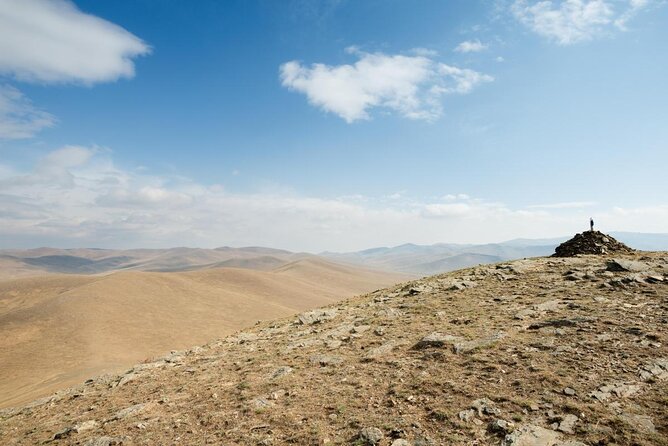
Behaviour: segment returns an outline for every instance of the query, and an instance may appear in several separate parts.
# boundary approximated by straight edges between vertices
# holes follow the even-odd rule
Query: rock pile
[[[573,238],[559,245],[555,250],[553,257],[572,257],[581,254],[593,254],[597,255],[604,254],[622,254],[635,252],[634,250],[610,236],[598,231],[588,231],[576,234]]]

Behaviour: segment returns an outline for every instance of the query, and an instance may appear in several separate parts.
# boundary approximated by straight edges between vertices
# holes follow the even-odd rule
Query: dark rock
[[[622,259],[612,259],[607,262],[607,271],[614,272],[639,272],[646,271],[649,267],[648,265],[642,262],[630,260]]]

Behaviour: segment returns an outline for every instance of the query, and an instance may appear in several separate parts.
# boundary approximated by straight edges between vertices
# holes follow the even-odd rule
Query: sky
[[[486,243],[514,239],[564,236],[587,229],[591,216],[602,231],[668,232],[668,2],[664,0],[311,0],[198,0],[142,0],[103,2],[92,0],[0,0],[0,248],[63,247],[168,247],[267,246],[298,251],[347,251],[406,243]]]

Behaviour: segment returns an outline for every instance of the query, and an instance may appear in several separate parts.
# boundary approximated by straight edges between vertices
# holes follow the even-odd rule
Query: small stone
[[[88,440],[84,443],[84,446],[111,446],[120,445],[124,442],[122,438],[104,436],[102,437],[92,438]]]
[[[557,430],[565,433],[574,434],[574,428],[575,424],[579,421],[578,417],[572,414],[568,414],[563,416],[558,426]]]
[[[635,428],[639,431],[647,433],[652,434],[656,433],[656,429],[654,424],[652,420],[649,416],[632,414],[628,413],[623,413],[625,414],[620,415],[620,418],[631,426]]]
[[[441,333],[437,332],[433,332],[420,340],[414,347],[416,349],[423,349],[432,347],[441,348],[445,346],[461,340],[461,338],[455,336],[449,335],[445,335]]]
[[[271,379],[278,379],[293,372],[292,368],[288,366],[281,366],[274,371],[271,376]]]
[[[471,420],[475,417],[476,413],[477,412],[473,409],[468,409],[459,412],[458,417],[463,421],[467,422]]]
[[[505,336],[503,332],[499,332],[491,336],[472,340],[459,342],[455,342],[453,346],[454,352],[458,354],[466,353],[482,348],[488,347],[493,345]]]
[[[576,393],[577,392],[573,389],[569,387],[567,387],[563,389],[563,393],[568,396],[574,396]]]
[[[365,444],[371,445],[375,445],[379,443],[384,437],[383,432],[379,429],[375,427],[366,427],[360,430],[359,437]]]
[[[315,365],[319,365],[323,367],[328,366],[335,365],[339,364],[343,362],[342,358],[337,356],[321,355],[314,355],[309,358],[310,362]]]
[[[329,310],[317,310],[303,313],[298,316],[298,320],[301,324],[306,325],[312,325],[317,323],[321,323],[328,320],[335,318],[337,314],[337,310],[331,309]]]
[[[398,344],[396,341],[390,341],[383,344],[368,351],[364,357],[364,360],[368,361],[380,359],[386,356],[393,351]]]
[[[471,403],[471,408],[476,409],[478,416],[487,415],[498,415],[502,412],[499,409],[494,407],[494,403],[490,400],[486,398],[482,398],[476,400]]]
[[[395,439],[391,444],[391,446],[410,446],[410,444],[407,440],[403,439]]]
[[[333,350],[338,348],[342,345],[342,341],[341,341],[337,339],[331,339],[333,340],[329,340],[325,341],[325,346],[329,349]]]
[[[491,422],[488,429],[492,432],[504,433],[504,434],[514,431],[514,424],[505,420],[501,419],[497,419]]]
[[[271,407],[274,404],[266,399],[266,398],[262,397],[258,397],[250,401],[252,405],[255,409],[261,410],[264,409]]]
[[[507,435],[502,443],[503,446],[554,446],[558,443],[559,434],[555,431],[543,428],[539,426],[531,425],[524,425]]]
[[[70,436],[74,431],[74,429],[70,427],[67,427],[55,433],[53,437],[53,440],[57,440],[66,438]]]
[[[93,420],[89,420],[78,424],[74,427],[74,430],[78,433],[79,433],[95,429],[95,428],[99,427],[99,423],[97,421]]]
[[[123,419],[129,417],[134,416],[148,409],[152,405],[149,403],[141,403],[126,408],[118,411],[112,418],[112,420],[116,420]]]

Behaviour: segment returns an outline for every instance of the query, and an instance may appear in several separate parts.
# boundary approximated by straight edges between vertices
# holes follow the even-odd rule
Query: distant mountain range
[[[229,267],[268,271],[298,260],[318,257],[311,254],[291,252],[277,249],[257,247],[234,248],[226,247],[207,249],[179,247],[167,249],[144,249],[116,250],[87,248],[69,249],[42,248],[23,250],[0,250],[0,278],[32,276],[47,273],[92,274],[131,270],[159,272],[174,272]]]
[[[47,273],[96,274],[127,270],[162,272],[189,271],[225,267],[269,271],[298,260],[318,257],[341,263],[353,264],[384,271],[420,276],[436,274],[476,265],[532,257],[551,255],[556,246],[571,237],[564,236],[550,239],[516,239],[499,243],[481,244],[454,244],[442,243],[431,245],[405,244],[393,247],[381,247],[346,253],[324,252],[318,255],[261,247],[244,247],[240,248],[224,247],[209,249],[180,247],[165,249],[141,249],[117,250],[86,248],[72,249],[42,248],[23,250],[0,250],[0,278],[32,276]],[[655,234],[624,232],[613,232],[609,234],[635,249],[657,251],[668,250],[668,234]]]
[[[346,253],[323,252],[319,255],[341,262],[363,265],[367,267],[416,275],[431,275],[476,265],[525,258],[551,255],[559,244],[570,238],[566,236],[550,239],[516,239],[500,243],[484,244],[441,244],[427,245],[405,244],[394,247],[381,247]],[[611,232],[611,236],[635,249],[653,251],[661,251],[668,250],[668,234],[660,234],[621,232]]]

